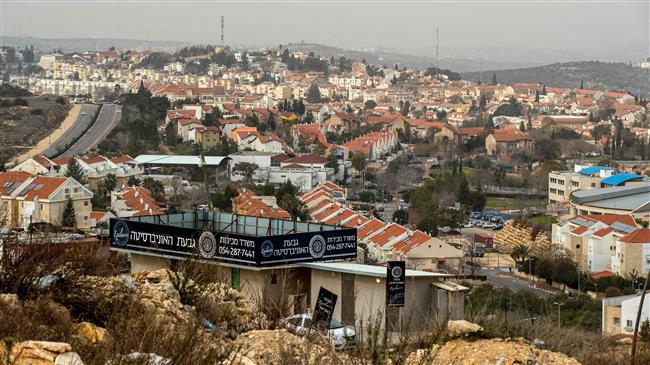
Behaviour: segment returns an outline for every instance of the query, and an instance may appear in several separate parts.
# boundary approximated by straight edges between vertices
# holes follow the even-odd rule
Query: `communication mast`
[[[224,39],[224,23],[225,17],[223,16],[221,16],[221,42],[222,46],[225,46]]]
[[[436,28],[435,31],[435,45],[436,51],[435,49],[436,55],[436,61],[435,65],[436,71],[436,78],[439,79],[439,28]]]

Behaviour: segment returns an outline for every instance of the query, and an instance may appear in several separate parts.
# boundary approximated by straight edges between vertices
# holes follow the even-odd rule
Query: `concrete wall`
[[[131,253],[131,272],[155,271],[161,269],[169,269],[170,267],[171,260],[169,259],[146,255]]]

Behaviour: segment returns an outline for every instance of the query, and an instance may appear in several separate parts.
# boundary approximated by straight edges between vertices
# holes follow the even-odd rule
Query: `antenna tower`
[[[435,32],[436,34],[436,76],[439,80],[439,28],[436,28]]]
[[[223,16],[221,16],[221,44],[224,45],[225,45],[224,40],[224,23],[225,17]]]

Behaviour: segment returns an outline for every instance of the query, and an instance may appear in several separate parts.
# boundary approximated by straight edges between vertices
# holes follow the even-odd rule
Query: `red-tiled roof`
[[[366,223],[360,228],[358,229],[357,234],[358,239],[364,239],[371,234],[385,227],[385,223],[379,220],[375,219],[372,220]]]
[[[45,199],[49,198],[51,194],[66,182],[67,178],[52,177],[44,176],[38,176],[33,179],[30,182],[23,190],[18,193],[18,197],[24,197],[25,200]]]
[[[343,211],[328,220],[322,223],[329,225],[336,225],[355,214],[355,212],[349,209],[344,209]]]
[[[20,171],[8,171],[0,173],[0,195],[6,195],[10,194],[9,191],[13,192],[18,186],[28,179],[35,176],[29,173]]]
[[[301,156],[298,156],[287,160],[283,162],[285,163],[296,164],[324,164],[327,162],[327,158],[323,156],[315,155],[305,155]]]
[[[384,246],[385,245],[398,236],[402,235],[407,232],[407,229],[400,225],[396,224],[392,224],[380,233],[372,237],[370,240],[373,243],[380,246]]]
[[[644,228],[640,229],[638,229],[635,231],[631,233],[620,239],[621,242],[630,243],[650,243],[650,229]]]
[[[107,161],[107,158],[103,156],[99,155],[97,156],[95,156],[84,158],[82,161],[90,165],[97,163],[102,163]]]
[[[631,215],[623,215],[607,214],[605,215],[581,215],[577,216],[594,221],[599,221],[604,223],[608,225],[612,225],[613,223],[618,222],[634,227],[636,227],[636,223],[634,219]]]
[[[615,230],[609,227],[605,227],[607,228],[603,228],[593,233],[593,235],[599,237],[603,237],[610,233],[614,231]]]
[[[580,226],[571,231],[571,233],[579,235],[587,231],[588,230],[587,228],[583,226]]]
[[[123,156],[118,156],[110,159],[113,163],[118,164],[126,163],[129,162],[134,161],[132,157],[128,155],[121,155]]]
[[[593,279],[597,279],[614,276],[614,275],[612,272],[608,271],[603,271],[599,272],[593,273],[590,275]]]

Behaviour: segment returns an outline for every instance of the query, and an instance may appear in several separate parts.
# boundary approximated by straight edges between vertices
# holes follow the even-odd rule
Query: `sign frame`
[[[405,303],[406,273],[405,261],[387,261],[386,286],[386,306],[389,308],[395,308],[404,307]]]

